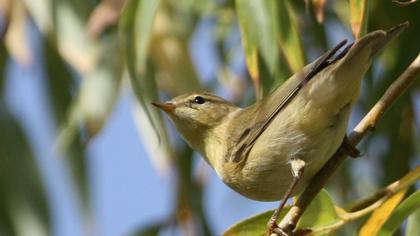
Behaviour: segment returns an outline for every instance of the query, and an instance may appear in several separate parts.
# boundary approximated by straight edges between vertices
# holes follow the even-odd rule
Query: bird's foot
[[[340,148],[343,152],[353,158],[357,158],[363,156],[363,155],[355,146],[350,143],[348,138],[346,135],[345,138],[344,138]]]
[[[293,231],[291,230],[286,230],[279,227],[278,227],[274,229],[272,235],[270,236],[293,236]]]
[[[270,236],[293,236],[293,230],[288,230],[280,228],[274,221],[274,224],[270,224],[269,222],[268,229],[268,233],[265,235]]]

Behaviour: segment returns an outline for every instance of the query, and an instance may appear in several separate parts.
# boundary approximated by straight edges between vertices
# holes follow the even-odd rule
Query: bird
[[[292,76],[266,96],[248,107],[242,108],[220,97],[207,92],[188,93],[178,96],[167,102],[152,102],[152,104],[165,112],[189,146],[201,154],[205,161],[212,167],[223,182],[235,191],[248,198],[260,201],[280,201],[280,204],[268,222],[268,229],[270,233],[277,227],[276,221],[287,199],[300,193],[312,178],[338,149],[342,149],[351,156],[359,156],[360,152],[346,141],[346,132],[352,109],[360,93],[361,82],[375,55],[408,26],[408,21],[394,27],[387,31],[379,30],[371,32],[350,44],[345,40]]]

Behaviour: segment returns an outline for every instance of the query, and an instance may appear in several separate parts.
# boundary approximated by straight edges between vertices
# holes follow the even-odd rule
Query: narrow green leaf
[[[356,39],[357,39],[361,37],[365,34],[366,34],[368,18],[369,0],[350,0],[350,22],[353,34]]]
[[[0,144],[1,148],[0,155],[0,233],[6,232],[6,235],[48,235],[50,221],[49,212],[45,189],[35,159],[35,155],[21,126],[7,109],[2,97],[0,99]]]
[[[338,222],[339,220],[335,210],[335,207],[328,193],[323,189],[312,202],[301,218],[297,226],[298,229],[307,229],[316,230],[316,228],[325,226],[333,224]],[[267,223],[273,212],[273,210],[261,213],[246,219],[235,224],[225,231],[224,236],[249,235],[262,235],[266,231]],[[287,212],[290,208],[290,205],[284,208],[279,217],[279,220],[284,217]]]
[[[251,217],[241,221],[233,225],[226,230],[223,234],[223,236],[247,236],[264,235],[267,229],[267,223],[274,211],[275,210],[271,210],[264,212]],[[288,206],[284,208],[279,217],[279,219],[283,218],[287,212],[290,208],[290,206]]]
[[[120,53],[119,46],[117,39],[117,35],[115,31],[110,31],[101,38],[100,45],[100,53],[98,57],[98,61],[93,70],[86,73],[82,74],[83,78],[78,96],[73,103],[66,122],[61,128],[57,140],[57,146],[61,151],[65,151],[72,143],[79,129],[80,125],[85,125],[89,139],[95,136],[102,128],[105,124],[113,108],[116,101],[120,86],[122,70],[122,54]]]
[[[140,106],[140,114],[145,114],[146,120],[142,118],[141,127],[151,126],[154,133],[149,132],[149,138],[153,139],[152,135],[158,139],[157,143],[161,144],[162,151],[166,153],[165,157],[167,157],[164,162],[167,162],[169,147],[169,143],[163,120],[160,111],[151,105],[151,102],[159,99],[159,93],[155,79],[155,71],[153,71],[153,65],[149,62],[148,57],[149,42],[152,34],[152,29],[160,1],[156,0],[147,1],[145,0],[129,0],[125,6],[123,12],[119,27],[122,41],[124,46],[126,64],[132,87]],[[155,158],[155,154],[149,157]],[[156,158],[162,159],[162,155]],[[162,160],[157,161],[162,163]]]
[[[50,100],[50,105],[53,112],[53,118],[58,126],[63,126],[67,120],[68,112],[71,108],[73,95],[74,91],[77,87],[76,81],[70,69],[64,59],[62,58],[57,49],[50,40],[44,38],[44,45],[43,47],[44,51],[46,79],[47,81],[47,90]],[[82,196],[82,199],[85,206],[89,204],[89,187],[87,183],[87,174],[86,163],[87,159],[84,158],[84,148],[78,135],[71,135],[70,139],[75,139],[75,142],[70,145],[66,154],[70,158],[68,158],[73,175],[75,178]],[[78,127],[74,127],[74,134],[75,134],[79,131]],[[87,207],[83,209],[89,209]]]
[[[411,214],[408,218],[407,226],[406,231],[406,236],[416,236],[420,235],[420,208],[418,208],[415,212]]]
[[[155,80],[148,77],[146,77],[147,69],[147,57],[149,40],[151,36],[154,20],[160,0],[154,0],[148,1],[142,0],[129,0],[124,9],[120,26],[120,30],[122,34],[124,45],[126,61],[128,71],[135,95],[140,103],[144,108],[148,117],[156,130],[157,128],[156,122],[161,119],[157,109],[151,110],[149,102],[158,98],[158,93]]]
[[[22,0],[41,32],[46,36],[53,36],[56,40],[59,51],[62,56],[66,61],[80,72],[84,73],[93,70],[96,64],[98,52],[97,44],[90,39],[85,31],[86,23],[80,16],[80,14],[73,5],[73,1],[32,0]],[[79,3],[83,3],[86,12],[92,5],[87,1],[81,2],[83,1],[78,0]]]
[[[315,13],[315,17],[318,23],[321,24],[324,22],[325,8],[326,0],[312,0],[311,2]]]
[[[303,215],[298,224],[297,227],[302,229],[305,228],[309,228],[314,230],[318,227],[320,227],[337,223],[339,219],[335,210],[335,207],[327,191],[323,189],[311,203]]]
[[[286,77],[291,72],[299,71],[305,65],[304,55],[296,17],[293,9],[287,1],[280,1],[270,0],[264,1],[242,0],[237,0],[236,3],[239,22],[241,29],[241,33],[243,45],[245,52],[245,57],[250,75],[253,81],[257,94],[257,98],[261,98],[262,94],[267,95],[271,90],[274,81],[276,86],[284,81]],[[287,65],[284,67],[279,59],[280,55],[283,56]]]
[[[242,41],[245,52],[246,62],[257,93],[257,98],[261,98],[262,85],[263,81],[260,80],[268,80],[270,85],[275,71],[278,59],[277,28],[277,1],[271,0],[264,1],[244,0],[236,0],[236,7],[241,31]],[[265,67],[268,69],[270,76],[266,78],[262,78],[259,70],[260,64],[265,64]],[[259,61],[258,53],[261,55],[262,61]],[[268,92],[269,88],[264,88],[264,93]]]
[[[261,53],[263,60],[267,65],[270,72],[274,73],[275,67],[278,59],[277,34],[276,24],[277,20],[276,12],[277,6],[277,1],[270,0],[266,1],[240,0],[236,0],[238,17],[242,32],[242,36],[247,43],[246,54],[248,54],[248,49],[257,48]]]
[[[409,215],[413,213],[418,209],[420,208],[420,190],[418,190],[412,194],[408,197],[396,208],[394,212],[390,217],[384,224],[382,228],[380,230],[377,235],[379,236],[383,236],[392,235]]]
[[[405,189],[397,193],[384,202],[381,206],[374,211],[366,222],[361,228],[359,234],[360,236],[364,236],[377,235],[377,234],[386,221],[388,219],[405,195],[407,189]]]
[[[7,62],[9,58],[8,52],[4,44],[0,44],[0,98],[3,97],[3,89],[5,81],[6,75],[6,70]]]
[[[92,137],[98,133],[102,128],[107,120],[113,108],[118,96],[122,73],[122,54],[118,43],[117,34],[114,30],[101,37],[100,53],[94,70],[85,75],[80,90],[78,105],[78,109],[80,109],[83,121],[82,121],[86,128],[90,137]]]
[[[295,16],[293,8],[290,5],[288,1],[277,1],[278,5],[277,7],[278,23],[279,44],[282,51],[289,66],[293,72],[299,71],[303,68],[305,64],[304,53],[301,40],[301,36],[299,32],[298,21],[297,17]]]

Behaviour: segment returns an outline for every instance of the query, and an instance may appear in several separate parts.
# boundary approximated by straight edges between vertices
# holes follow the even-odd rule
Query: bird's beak
[[[165,103],[160,102],[156,101],[158,102],[152,102],[153,105],[161,109],[166,112],[170,113],[174,110],[176,106],[172,103],[168,102],[163,102]]]

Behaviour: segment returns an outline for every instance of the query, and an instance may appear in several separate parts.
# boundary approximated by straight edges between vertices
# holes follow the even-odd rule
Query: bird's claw
[[[290,232],[285,230],[286,229],[279,228],[281,227],[277,227],[273,229],[269,232],[269,234],[267,235],[272,236],[293,236],[293,232],[291,230]]]
[[[270,236],[293,236],[293,228],[295,227],[290,227],[287,229],[282,228],[278,226],[275,222],[270,222],[268,225],[268,233],[265,235]]]
[[[341,147],[340,147],[343,152],[353,158],[357,158],[363,156],[363,155],[355,146],[351,144],[346,136],[343,141]]]

